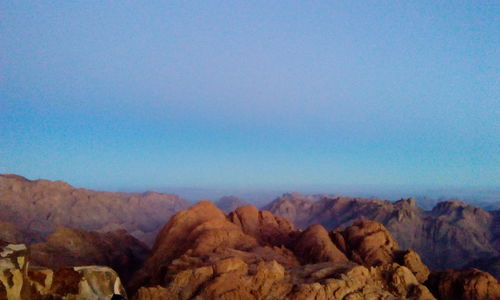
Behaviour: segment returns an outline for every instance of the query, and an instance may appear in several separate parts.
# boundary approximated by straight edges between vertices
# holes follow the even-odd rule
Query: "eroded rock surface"
[[[359,299],[386,298],[435,299],[422,282],[424,274],[412,252],[399,252],[396,242],[384,226],[377,222],[363,221],[345,229],[340,229],[335,232],[342,238],[344,245],[339,248],[333,240],[334,234],[330,234],[320,225],[313,226],[302,232],[294,231],[292,226],[269,213],[252,207],[243,207],[226,216],[210,202],[202,202],[175,215],[162,230],[156,241],[153,253],[134,280],[137,290],[135,300],[164,299]],[[396,259],[401,259],[402,264],[397,264]]]

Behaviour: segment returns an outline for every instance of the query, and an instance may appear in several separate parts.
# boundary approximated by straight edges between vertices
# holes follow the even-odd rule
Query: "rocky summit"
[[[380,222],[361,220],[345,228],[337,228],[329,232],[322,225],[313,225],[303,231],[294,229],[292,223],[267,211],[262,211],[250,206],[241,207],[227,216],[211,202],[202,201],[189,209],[178,213],[163,227],[157,238],[151,255],[130,283],[136,300],[171,299],[378,299],[453,299],[445,295],[453,295],[457,299],[495,299],[500,293],[500,286],[495,278],[485,272],[474,269],[464,271],[432,272],[422,261],[418,253],[410,249],[401,249],[389,231]],[[463,287],[457,291],[457,286],[463,283]]]

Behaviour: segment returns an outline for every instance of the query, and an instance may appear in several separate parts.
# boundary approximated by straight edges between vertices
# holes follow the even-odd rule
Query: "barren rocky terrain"
[[[491,259],[500,255],[500,220],[498,211],[486,211],[459,201],[452,201],[440,202],[431,211],[426,211],[417,206],[413,198],[405,199],[395,202],[373,199],[338,197],[322,196],[317,199],[295,193],[285,195],[275,200],[264,208],[275,214],[286,218],[299,228],[305,228],[314,224],[320,224],[330,230],[340,226],[348,226],[357,220],[362,219],[374,220],[383,224],[395,238],[401,247],[414,249],[421,255],[424,262],[430,267],[436,269],[459,268],[477,260]]]
[[[42,180],[31,181],[17,175],[0,175],[0,299],[109,299],[117,293],[128,299],[142,300],[171,299],[480,299],[498,299],[500,288],[498,283],[499,211],[490,212],[456,201],[440,202],[430,212],[419,208],[412,198],[395,202],[372,199],[350,198],[313,195],[287,194],[271,203],[263,210],[247,205],[235,197],[224,197],[217,205],[206,200],[190,207],[185,200],[173,195],[155,193],[133,194],[98,192],[74,188],[65,183]]]

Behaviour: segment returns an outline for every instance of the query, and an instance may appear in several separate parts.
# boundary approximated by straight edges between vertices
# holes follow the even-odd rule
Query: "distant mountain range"
[[[175,213],[190,206],[188,202],[176,195],[151,192],[139,193],[122,193],[94,191],[81,188],[75,188],[68,184],[61,181],[35,180],[30,180],[18,175],[7,174],[0,176],[0,220],[14,224],[18,230],[28,233],[36,240],[40,236],[45,236],[53,232],[56,226],[62,226],[104,232],[120,229],[124,229],[137,238],[148,244],[152,244],[157,232],[166,221]]]
[[[139,194],[100,192],[75,188],[61,181],[31,180],[15,175],[0,175],[0,274],[26,274],[9,285],[8,281],[0,281],[0,299],[21,297],[65,299],[71,295],[79,299],[110,298],[112,293],[131,294],[136,300],[173,299],[342,299],[348,296],[366,298],[457,299],[489,299],[500,293],[500,286],[494,276],[499,277],[500,229],[500,210],[487,211],[458,201],[439,202],[432,210],[423,210],[412,197],[394,202],[375,199],[289,193],[277,198],[261,210],[236,197],[223,197],[215,204],[205,200],[191,207],[187,201],[175,195],[150,192]],[[30,282],[31,289],[23,288],[23,282]],[[23,246],[8,243],[26,243],[29,251]],[[473,269],[456,270],[464,267]]]
[[[499,276],[499,263],[485,263],[499,260],[500,252],[500,212],[496,210],[488,211],[457,201],[440,202],[430,210],[421,209],[414,198],[393,202],[369,198],[354,198],[326,195],[304,195],[297,193],[287,193],[262,208],[289,220],[298,228],[305,229],[314,224],[320,224],[328,230],[349,226],[360,219],[374,220],[385,225],[402,248],[412,248],[421,254],[424,262],[433,269],[442,269],[450,267],[476,266]],[[159,229],[176,213],[191,206],[188,202],[176,195],[151,192],[141,193],[125,193],[101,192],[73,187],[61,181],[30,180],[17,175],[7,174],[0,177],[0,239],[30,244],[55,242],[51,235],[59,236],[63,233],[81,240],[102,238],[70,231],[75,230],[94,231],[100,234],[125,230],[112,238],[122,237],[133,249],[145,249],[137,252],[137,257],[143,257],[148,245],[152,246]],[[246,201],[234,196],[225,196],[215,203],[224,213],[230,213],[240,207],[248,205]],[[34,248],[54,253],[49,246],[38,246]],[[68,230],[55,230],[60,225]],[[129,234],[139,240],[130,240]]]
[[[299,228],[306,228],[314,224],[320,224],[330,230],[340,226],[345,227],[360,219],[373,220],[384,224],[393,235],[401,247],[414,249],[422,255],[423,261],[433,269],[444,269],[449,267],[460,268],[474,261],[479,261],[496,257],[500,254],[500,224],[499,211],[486,211],[459,201],[447,201],[438,203],[432,210],[426,211],[417,206],[413,198],[394,202],[372,199],[323,196],[307,196],[295,193],[284,195],[263,208],[292,222]],[[489,270],[493,273],[498,274],[498,266],[491,265]]]

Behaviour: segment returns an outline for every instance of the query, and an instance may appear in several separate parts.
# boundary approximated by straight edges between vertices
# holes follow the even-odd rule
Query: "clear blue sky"
[[[305,187],[326,187],[338,185],[499,187],[500,5],[498,1],[1,1],[0,9],[0,173],[16,173],[32,178],[60,179],[87,188],[140,190],[166,186],[209,188],[281,188],[296,190]]]

